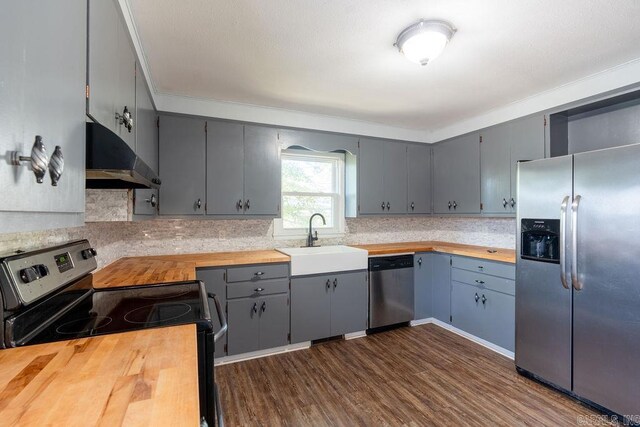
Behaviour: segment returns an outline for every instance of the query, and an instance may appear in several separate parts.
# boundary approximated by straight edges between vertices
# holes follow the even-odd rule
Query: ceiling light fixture
[[[449,41],[456,31],[451,24],[445,21],[437,20],[422,20],[417,23],[410,26],[402,31],[398,36],[395,45],[405,57],[411,61],[423,65],[423,66],[440,55]]]

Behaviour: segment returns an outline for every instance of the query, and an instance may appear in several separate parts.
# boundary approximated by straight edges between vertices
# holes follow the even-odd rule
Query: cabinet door
[[[511,161],[510,166],[511,188],[511,196],[514,200],[514,206],[510,208],[515,214],[517,207],[517,187],[516,183],[517,171],[517,162],[525,160],[534,160],[544,158],[544,134],[545,130],[544,123],[544,116],[540,115],[526,118],[517,121],[512,124],[511,131]]]
[[[162,184],[160,190],[160,213],[166,215],[202,215],[205,210],[205,147],[206,141],[204,120],[173,116],[162,116],[160,120],[159,139],[159,159],[160,163],[159,172],[162,177]]]
[[[384,141],[380,140],[362,138],[359,143],[358,166],[358,184],[359,214],[382,214],[386,213],[386,201],[384,197]]]
[[[288,344],[289,324],[289,294],[276,294],[261,298],[259,303],[260,323],[260,349],[272,348],[286,345]]]
[[[136,83],[136,113],[135,115],[136,125],[134,129],[136,136],[136,153],[153,171],[158,172],[158,130],[157,121],[158,115],[153,105],[150,93],[144,80],[143,76],[139,76]],[[158,196],[158,190],[154,189],[134,189],[134,214],[139,215],[157,215],[157,208],[152,205],[152,195],[157,207]]]
[[[338,274],[334,275],[331,284],[332,291],[331,298],[331,328],[330,335],[333,336],[360,331],[364,331],[367,327],[368,309],[368,295],[367,272],[363,271],[359,272]]]
[[[453,168],[451,177],[452,183],[452,196],[454,204],[452,211],[453,213],[464,214],[480,213],[480,153],[479,134],[475,133],[461,137],[447,143],[452,144]]]
[[[433,165],[434,171],[433,194],[434,199],[433,202],[434,213],[441,214],[453,213],[452,206],[454,189],[452,181],[452,176],[454,172],[455,162],[454,156],[455,154],[454,146],[448,142],[436,144],[433,148]]]
[[[433,254],[427,253],[419,253],[414,255],[414,319],[416,320],[429,318],[433,316]]]
[[[418,145],[412,144],[408,144],[407,149],[407,172],[408,176],[407,189],[408,194],[407,207],[407,212],[411,214],[425,214],[430,213],[431,209],[431,147],[425,144]]]
[[[482,212],[490,214],[499,214],[510,213],[512,210],[509,204],[511,193],[510,160],[511,132],[511,123],[494,126],[481,132],[482,140],[480,145],[481,155],[481,196],[483,207]]]
[[[215,294],[218,298],[224,311],[226,305],[226,285],[224,277],[225,269],[203,268],[196,269],[196,279],[204,282],[207,291]],[[208,299],[210,312],[212,319],[213,329],[216,333],[221,327],[217,313],[217,310],[214,302],[212,299]],[[221,357],[226,354],[224,347],[227,341],[227,337],[225,334],[216,344],[215,353],[215,357]]]
[[[483,314],[483,320],[484,328],[483,335],[477,335],[484,339],[508,350],[514,351],[515,345],[515,297],[511,295],[484,289],[480,296],[481,307]],[[482,304],[482,297],[486,299]]]
[[[259,316],[260,304],[260,300],[256,298],[239,298],[241,299],[228,300],[227,305],[228,320],[227,345],[228,355],[232,355],[255,351],[260,349],[259,337],[260,331]]]
[[[244,126],[240,124],[208,121],[207,130],[207,214],[236,215],[243,213],[244,205],[244,153],[243,142]]]
[[[281,191],[281,174],[280,151],[277,136],[277,130],[272,128],[252,126],[245,126],[244,133],[244,186],[245,214],[256,215],[280,216]]]
[[[451,295],[451,266],[450,264],[451,256],[443,254],[433,254],[433,309],[433,317],[445,323],[450,323]]]
[[[85,161],[85,134],[86,102],[83,93],[86,80],[85,46],[86,34],[86,3],[68,0],[61,1],[47,0],[35,2],[16,1],[3,3],[0,24],[4,36],[0,42],[2,57],[0,61],[0,149],[3,159],[0,169],[0,220],[2,232],[25,231],[36,228],[51,228],[82,225],[83,218],[79,215],[69,215],[70,219],[62,219],[63,215],[53,217],[44,213],[84,213]],[[56,144],[62,147],[65,163],[64,172],[57,186],[53,187],[47,172],[42,184],[37,184],[30,166],[11,166],[8,151],[19,151],[26,156],[30,154],[36,135],[42,136],[48,155],[53,154]],[[24,212],[40,212],[25,216]],[[72,222],[57,223],[57,219]]]
[[[299,277],[291,279],[291,343],[295,343],[314,340],[324,338],[331,336],[330,323],[331,316],[330,293],[332,287],[331,278],[324,276],[318,276],[314,277]]]
[[[89,36],[89,55],[87,61],[88,72],[89,98],[87,105],[88,115],[120,136],[135,151],[135,132],[129,132],[124,126],[120,125],[115,115],[122,113],[125,105],[134,117],[134,130],[137,125],[135,98],[135,56],[125,23],[121,15],[117,2],[113,0],[90,0],[88,4],[89,10],[88,18]]]
[[[482,290],[474,286],[453,281],[451,285],[451,324],[459,329],[486,340],[484,320],[484,314],[481,300]]]
[[[403,143],[387,141],[384,146],[384,199],[387,203],[387,214],[401,214],[407,212],[407,146]]]

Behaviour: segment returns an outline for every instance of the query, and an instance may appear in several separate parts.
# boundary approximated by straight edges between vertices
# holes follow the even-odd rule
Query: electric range
[[[97,253],[86,239],[63,245],[31,252],[11,255],[0,259],[0,297],[3,315],[0,325],[0,348],[8,348],[153,328],[195,323],[197,331],[200,402],[200,410],[204,421],[209,425],[223,425],[222,414],[214,376],[214,356],[215,344],[226,332],[226,320],[216,295],[207,294],[203,281],[192,281],[97,289],[93,288],[91,272],[97,267],[96,258]],[[218,318],[222,327],[219,331],[213,331],[213,324],[208,302],[209,297],[214,300]]]

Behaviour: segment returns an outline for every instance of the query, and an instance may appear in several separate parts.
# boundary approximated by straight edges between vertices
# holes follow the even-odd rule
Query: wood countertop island
[[[4,425],[117,426],[199,426],[199,404],[196,329],[194,324],[173,327],[152,329],[0,350],[0,424]]]

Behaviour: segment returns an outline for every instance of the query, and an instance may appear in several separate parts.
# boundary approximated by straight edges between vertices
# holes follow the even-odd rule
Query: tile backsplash
[[[86,238],[98,249],[99,268],[104,266],[123,256],[131,256],[258,249],[303,245],[305,240],[282,240],[273,238],[273,221],[260,219],[218,220],[159,219],[131,222],[131,195],[125,190],[87,190],[86,225],[81,227],[22,233],[0,234],[0,254],[6,254],[19,249],[28,250],[63,243],[70,240]],[[347,233],[339,238],[323,239],[320,231],[320,244],[358,244],[409,241],[435,240],[515,249],[516,221],[512,218],[389,217],[347,219]]]

